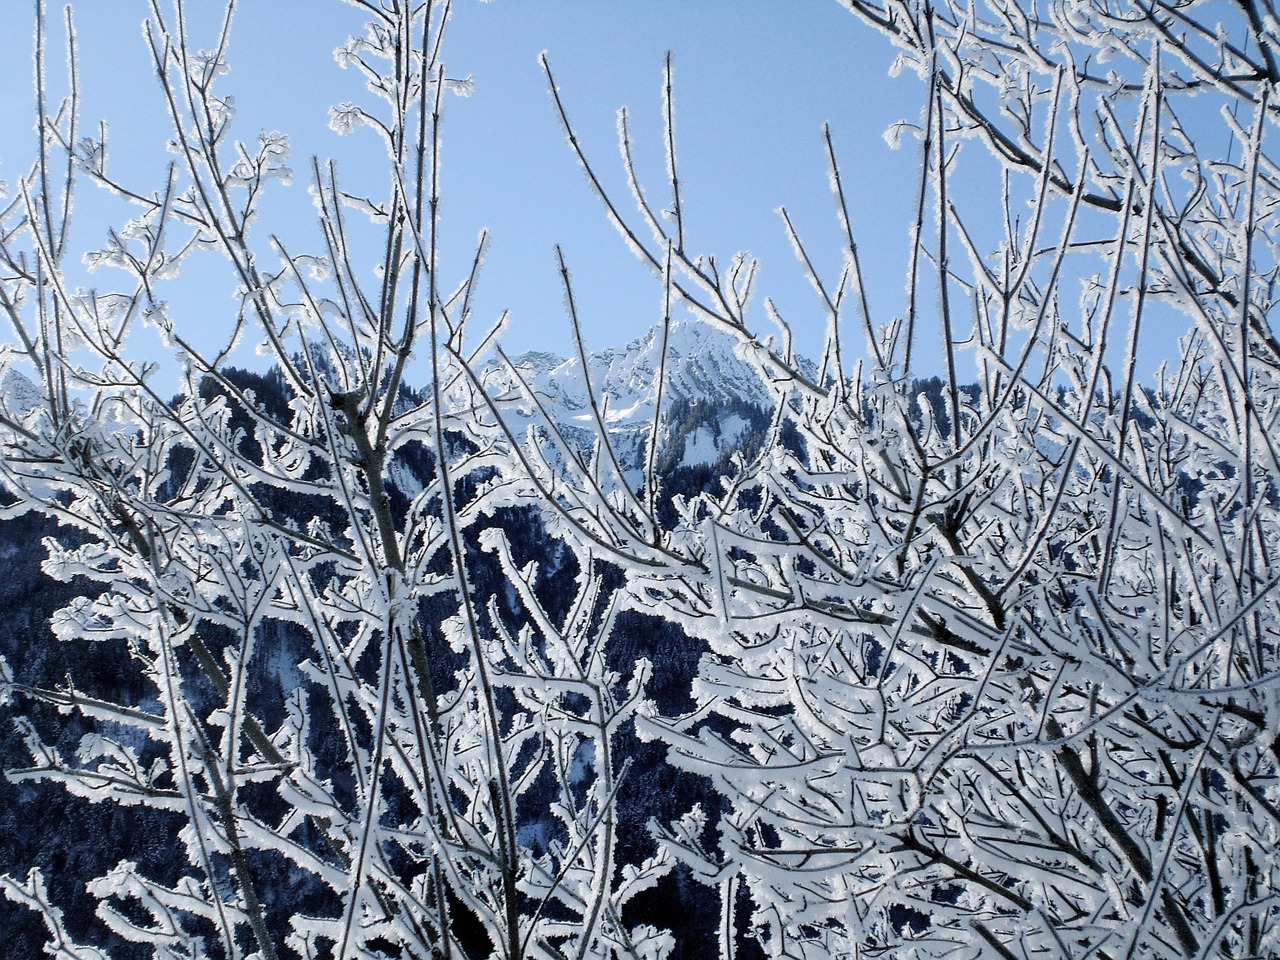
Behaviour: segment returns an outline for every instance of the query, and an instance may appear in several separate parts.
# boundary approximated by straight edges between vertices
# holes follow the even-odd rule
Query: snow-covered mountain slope
[[[665,337],[661,325],[623,347],[601,350],[587,354],[587,369],[593,393],[623,467],[629,475],[641,467],[659,399],[662,407],[658,439],[660,456],[666,463],[688,465],[713,464],[740,445],[753,426],[751,414],[771,407],[769,392],[756,369],[739,354],[736,340],[728,334],[690,320],[672,321]],[[545,414],[581,450],[589,450],[596,440],[596,431],[580,360],[542,352],[529,352],[512,359],[520,378],[535,394]],[[494,368],[489,381],[513,398],[521,392],[510,372]],[[529,404],[516,405],[531,420],[540,419]]]
[[[0,407],[17,420],[44,401],[40,389],[26,374],[11,366],[6,366],[0,374]]]
[[[623,347],[611,347],[586,354],[590,387],[625,475],[634,488],[640,485],[657,408],[661,406],[657,438],[657,466],[661,472],[679,466],[714,467],[748,444],[751,435],[758,432],[774,402],[758,369],[743,357],[738,339],[707,324],[683,318],[671,322],[665,333],[661,324]],[[487,390],[496,397],[516,434],[531,425],[545,433],[551,423],[579,456],[589,460],[599,438],[580,358],[530,351],[511,360],[515,373],[505,363],[491,362],[483,374]],[[14,366],[4,366],[0,386],[0,407],[17,420],[44,402],[37,385]],[[282,413],[284,384],[278,374],[259,375],[232,370],[233,377],[247,378],[246,387],[261,399],[276,397]],[[421,478],[399,463],[392,465],[392,484],[409,499],[421,489]],[[310,359],[322,379],[342,382],[329,361],[327,345],[317,343]],[[401,403],[407,408],[419,402],[417,396],[406,396]],[[537,400],[537,406],[529,401],[530,390]]]

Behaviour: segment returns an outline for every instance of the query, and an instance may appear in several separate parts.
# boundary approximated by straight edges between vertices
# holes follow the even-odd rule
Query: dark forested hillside
[[[1,714],[0,763],[12,776],[0,782],[4,827],[0,840],[0,867],[18,877],[35,867],[46,876],[49,899],[62,905],[66,931],[79,942],[104,948],[117,959],[151,956],[149,948],[114,935],[95,915],[96,901],[85,886],[127,860],[168,885],[180,878],[173,857],[183,819],[139,806],[101,805],[39,778],[15,779],[13,774],[34,765],[25,726],[38,730],[46,747],[75,758],[85,738],[122,736],[121,725],[80,714],[76,697],[145,705],[151,695],[138,676],[126,642],[82,637],[54,638],[49,621],[76,598],[93,599],[103,587],[83,577],[62,583],[42,573],[46,536],[75,544],[77,537],[34,511],[0,522],[0,552],[7,570],[0,597],[10,627],[0,643],[0,653],[20,682]],[[629,768],[616,793],[619,862],[637,864],[658,852],[649,823],[666,823],[698,803],[716,817],[720,801],[705,779],[669,766],[664,745],[638,736],[633,723],[615,731],[616,749]],[[652,665],[647,692],[661,712],[675,714],[692,708],[691,685],[706,646],[661,618],[628,611],[617,618],[605,657],[622,693],[642,659]],[[715,893],[680,864],[630,905],[624,920],[632,925],[669,923],[673,915],[687,918],[675,931],[671,960],[701,957],[714,950],[720,908]],[[247,705],[269,730],[286,721],[286,707],[310,683],[302,666],[315,652],[308,633],[279,623],[263,636],[247,692]],[[565,620],[573,594],[565,585],[581,575],[577,557],[549,535],[535,510],[504,507],[494,517],[511,543],[516,564],[540,566],[539,601],[553,621]],[[263,409],[283,423],[289,420],[289,390],[277,369],[263,375],[232,369],[225,372],[225,384],[206,379],[199,390],[204,403],[220,397],[229,407],[228,430],[238,438],[238,454],[260,464],[268,454],[255,442],[249,410]],[[316,884],[297,869],[262,858],[258,864],[264,906],[273,916],[332,907]],[[474,542],[466,545],[473,564],[472,599],[513,632],[526,627],[527,615],[499,565]],[[758,442],[763,425],[759,410],[682,401],[668,413],[670,445],[682,450],[685,437],[698,429],[718,431],[720,421],[738,417],[750,424],[744,448]],[[537,854],[562,841],[549,807],[556,801],[555,778],[546,776],[520,799],[520,841]],[[661,482],[664,497],[692,497],[727,478],[731,456],[727,450],[715,463],[684,464],[668,457]],[[285,496],[264,486],[257,501],[281,524],[337,523],[332,500]],[[23,904],[0,900],[12,956],[38,956],[49,936],[41,917]],[[429,454],[409,450],[386,492],[392,513],[402,523],[415,491],[431,481],[434,470]],[[194,478],[192,451],[179,447],[169,456],[167,486],[174,496]],[[435,684],[445,690],[464,660],[436,646],[428,657]],[[470,956],[484,956],[491,947],[484,933],[459,919],[456,934]],[[217,697],[191,662],[186,694],[196,706]],[[591,572],[606,595],[624,587],[622,572],[605,564]],[[229,641],[207,623],[204,642],[215,652]],[[340,736],[320,715],[313,720],[320,740]],[[341,776],[341,753],[318,761]],[[412,862],[404,863],[406,880],[417,872]]]

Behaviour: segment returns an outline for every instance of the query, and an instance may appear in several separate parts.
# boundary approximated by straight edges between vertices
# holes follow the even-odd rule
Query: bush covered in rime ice
[[[0,311],[10,332],[0,353],[0,555],[6,561],[0,864],[8,949],[68,958],[589,958],[759,957],[1256,958],[1280,954],[1279,345],[1275,332],[1278,35],[1271,9],[1256,4],[846,0],[850,29],[877,29],[924,84],[919,121],[889,131],[919,174],[901,309],[873,314],[847,198],[873,186],[841,164],[830,130],[820,132],[843,249],[820,258],[779,211],[828,333],[820,356],[801,357],[749,254],[719,259],[687,243],[670,59],[662,88],[666,182],[641,185],[625,110],[617,120],[625,196],[615,196],[574,130],[573,93],[542,63],[567,150],[661,297],[648,338],[601,354],[583,347],[568,266],[557,252],[576,355],[507,355],[502,324],[472,308],[485,242],[441,268],[441,103],[462,89],[441,66],[450,4],[359,3],[371,24],[338,52],[368,89],[334,112],[334,127],[385,147],[385,193],[354,197],[333,164],[302,168],[320,218],[311,248],[291,249],[274,233],[261,198],[288,177],[288,139],[237,130],[224,86],[226,38],[202,53],[156,4],[145,31],[172,121],[173,166],[158,184],[121,182],[97,127],[42,89],[38,156],[0,201]],[[165,288],[205,248],[220,250],[235,277],[235,338],[260,343],[271,369],[251,374],[196,348],[166,307]],[[94,237],[70,229],[71,198],[100,188],[133,204],[134,218]],[[1155,371],[1141,346],[1153,336],[1177,350]],[[154,362],[183,372],[177,393],[155,387]],[[158,334],[169,354],[142,361],[134,338]],[[94,291],[73,280],[82,260],[100,269]],[[41,26],[41,78],[58,30]]]

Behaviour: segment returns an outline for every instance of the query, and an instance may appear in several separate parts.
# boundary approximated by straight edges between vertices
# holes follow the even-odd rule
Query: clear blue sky
[[[646,0],[642,3],[616,0],[457,0],[445,53],[450,75],[475,78],[475,92],[469,99],[449,98],[445,122],[444,192],[445,272],[461,277],[481,227],[491,230],[492,247],[478,305],[481,319],[512,309],[508,349],[567,349],[567,328],[552,250],[560,242],[572,269],[591,347],[620,345],[657,322],[660,290],[606,222],[562,138],[536,58],[545,49],[585,147],[630,209],[616,149],[615,110],[630,107],[640,166],[652,199],[665,202],[660,117],[664,52],[673,51],[688,245],[726,261],[741,249],[763,258],[754,326],[768,332],[758,301],[772,295],[809,352],[818,349],[825,319],[783,235],[776,208],[785,204],[831,282],[839,274],[840,242],[819,130],[825,121],[832,125],[867,272],[883,321],[901,306],[910,207],[919,154],[913,140],[892,153],[881,136],[893,121],[918,118],[923,87],[912,75],[887,77],[894,50],[830,0]],[[306,191],[310,155],[336,158],[350,181],[379,161],[371,134],[341,138],[327,129],[329,105],[362,97],[359,78],[335,65],[331,51],[362,22],[358,11],[338,1],[242,0],[222,92],[235,94],[239,137],[251,141],[262,128],[291,135],[295,181],[269,215],[294,248],[320,248]],[[147,5],[141,0],[77,3],[85,124],[108,120],[113,168],[132,181],[155,190],[169,161],[161,102],[140,31]],[[0,178],[13,183],[34,152],[30,54],[33,0],[8,15],[0,46]],[[227,285],[225,294],[173,295],[178,322],[207,329],[210,343],[235,308]],[[190,0],[196,47],[213,45],[221,3]],[[110,209],[85,192],[79,206],[80,245],[88,241]],[[49,3],[51,76],[62,69],[61,5]]]

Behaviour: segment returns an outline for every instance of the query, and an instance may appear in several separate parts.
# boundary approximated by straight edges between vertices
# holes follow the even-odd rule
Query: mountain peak
[[[591,387],[619,456],[625,461],[629,473],[639,468],[652,428],[661,379],[661,397],[668,441],[684,447],[668,451],[670,462],[712,463],[739,442],[748,421],[739,414],[744,408],[767,409],[772,405],[769,390],[756,369],[739,355],[735,337],[708,324],[688,319],[673,320],[665,330],[660,324],[624,346],[590,352],[585,356]],[[594,443],[595,429],[579,357],[564,358],[545,351],[530,351],[512,359],[513,365],[538,398],[542,408],[572,442],[589,451]],[[689,423],[690,407],[697,408],[696,418],[707,423],[707,430],[699,430]],[[501,393],[506,375],[491,367]],[[533,416],[529,410],[516,416]],[[723,414],[723,430],[717,420]]]

